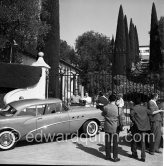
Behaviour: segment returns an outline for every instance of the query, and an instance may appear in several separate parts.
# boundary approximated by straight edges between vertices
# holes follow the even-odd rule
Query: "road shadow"
[[[119,139],[119,145],[121,145],[131,147],[131,136],[130,135],[126,135],[124,136],[120,136]]]
[[[53,137],[54,136],[45,138],[43,137],[39,137],[33,140],[28,141],[26,140],[22,140],[17,142],[16,147],[19,148],[17,147],[29,146],[33,146],[35,145],[48,143],[53,142],[59,142],[66,141],[72,139],[78,135],[74,133],[67,135],[61,135],[63,134]]]
[[[75,147],[85,152],[93,155],[99,158],[105,159],[105,155],[96,149],[91,147],[87,147],[83,145],[76,142],[73,144],[76,144],[77,147]]]
[[[131,141],[129,141],[133,138],[129,135],[125,135],[127,136],[123,136],[119,138],[119,145],[125,146],[129,146],[127,147],[131,148]],[[150,144],[148,140],[148,138],[146,138],[145,141],[145,152],[149,153],[149,150]],[[137,149],[140,150],[141,150],[141,142],[137,142]],[[160,145],[161,148],[163,148],[163,138],[161,138]]]
[[[118,146],[118,154],[123,155],[121,156],[129,157],[129,155],[128,151],[124,150],[122,147]],[[96,144],[99,146],[99,150],[100,152],[104,152],[105,150],[105,145],[101,144]],[[113,145],[111,148],[113,149]]]

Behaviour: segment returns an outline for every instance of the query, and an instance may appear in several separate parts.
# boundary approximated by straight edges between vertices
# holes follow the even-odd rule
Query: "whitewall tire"
[[[11,149],[15,146],[16,142],[16,138],[14,134],[15,133],[13,133],[10,131],[4,131],[0,132],[0,150],[7,150]]]
[[[96,135],[98,133],[99,127],[97,123],[93,120],[90,120],[86,122],[85,123],[83,126],[83,132],[87,134],[88,137],[92,137]]]

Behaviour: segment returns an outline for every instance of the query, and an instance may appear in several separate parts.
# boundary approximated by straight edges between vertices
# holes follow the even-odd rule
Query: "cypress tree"
[[[130,48],[129,38],[128,31],[128,27],[127,18],[125,14],[124,19],[125,29],[126,43],[126,70],[129,70],[131,68],[130,59],[130,52],[129,54]]]
[[[162,58],[162,64],[160,72],[160,77],[159,86],[162,91],[164,91],[164,17],[161,17],[159,23],[159,28],[160,42],[161,46]]]
[[[112,56],[111,60],[112,64],[114,64],[114,60],[113,57],[114,59],[113,52],[114,54],[113,50],[114,52],[114,47],[115,43],[114,40],[114,36],[112,34],[112,38],[110,46],[111,46],[111,50]],[[110,57],[109,56],[109,58],[110,58]]]
[[[47,7],[46,5],[47,10],[50,14],[49,19],[47,19],[47,23],[51,25],[51,30],[50,30],[46,40],[45,52],[46,58],[45,58],[47,62],[50,66],[51,68],[49,74],[49,96],[52,97],[59,97],[59,68],[60,50],[60,41],[59,22],[59,0],[47,0]]]
[[[130,65],[132,65],[132,63],[135,64],[135,38],[134,25],[132,19],[130,19],[130,23],[129,34],[129,39],[130,47],[129,45],[130,51],[130,58],[129,56]]]
[[[126,64],[126,53],[125,55],[126,47],[125,31],[124,18],[124,17],[122,5],[120,5],[118,18],[117,25],[116,37],[115,42],[114,54],[113,61],[114,59],[113,69],[113,73],[116,74],[121,75],[125,74]]]
[[[112,35],[111,45],[114,46],[114,36]]]
[[[149,67],[150,71],[155,72],[159,71],[160,67],[162,64],[162,57],[160,47],[160,40],[158,26],[158,22],[156,10],[155,4],[153,3],[152,7],[151,16],[151,20],[150,37],[150,52]]]
[[[159,23],[159,29],[160,41],[161,51],[163,52],[162,55],[162,67],[164,70],[164,16],[160,18]]]
[[[135,25],[134,29],[135,33],[135,63],[139,62],[139,44],[138,35],[137,28]]]

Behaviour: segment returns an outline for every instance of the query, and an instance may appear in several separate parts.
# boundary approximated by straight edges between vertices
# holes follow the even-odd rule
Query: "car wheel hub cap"
[[[10,145],[13,141],[12,136],[9,134],[5,134],[1,136],[0,139],[0,143],[2,146],[6,146],[5,147]]]
[[[95,132],[96,128],[95,124],[90,124],[88,127],[88,132],[93,134]]]

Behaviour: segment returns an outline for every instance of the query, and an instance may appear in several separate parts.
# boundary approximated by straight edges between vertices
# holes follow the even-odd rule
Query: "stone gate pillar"
[[[38,85],[40,85],[36,88],[38,88],[38,93],[42,93],[41,96],[45,96],[43,97],[48,98],[48,92],[49,76],[49,72],[50,66],[47,64],[45,62],[43,58],[44,57],[44,53],[43,52],[39,52],[38,55],[38,60],[32,64],[32,66],[41,67],[42,69],[42,73],[41,80],[40,78]]]

